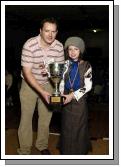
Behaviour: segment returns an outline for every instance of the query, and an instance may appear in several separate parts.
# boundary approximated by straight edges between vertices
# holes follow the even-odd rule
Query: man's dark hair
[[[51,18],[46,18],[41,21],[41,26],[40,24],[41,29],[42,29],[45,23],[48,22],[54,24],[56,24],[58,30],[58,24],[57,20],[53,17],[49,17]]]

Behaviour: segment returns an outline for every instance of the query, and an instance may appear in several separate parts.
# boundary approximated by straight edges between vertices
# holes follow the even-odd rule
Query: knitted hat
[[[67,49],[67,47],[71,45],[79,48],[82,54],[83,54],[83,53],[85,49],[85,44],[82,38],[78,37],[70,37],[66,40],[65,45],[65,49]]]

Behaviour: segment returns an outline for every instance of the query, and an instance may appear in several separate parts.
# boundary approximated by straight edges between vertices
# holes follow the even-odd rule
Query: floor
[[[6,155],[17,155],[17,151],[16,151],[19,145],[18,141],[17,130],[18,129],[7,129],[5,135],[6,133],[6,137],[5,144],[6,145],[5,150]],[[108,152],[109,148],[108,145],[109,141],[106,139],[99,139],[95,140],[91,140],[92,146],[92,152],[87,153],[90,155],[108,155],[109,151]],[[49,139],[49,149],[52,155],[59,155],[60,153],[57,147],[59,139],[59,135],[50,134]],[[36,139],[36,132],[34,132],[33,135],[33,142],[32,153],[30,154],[34,155],[38,155],[41,153],[34,147],[34,143]]]
[[[90,103],[89,106],[89,125],[90,137],[92,144],[92,152],[89,152],[90,155],[108,155],[109,153],[109,143],[108,139],[109,135],[109,116],[108,104],[102,103]],[[19,125],[20,117],[20,110],[19,108],[16,110],[12,108],[6,108],[5,127],[6,127],[5,136],[5,154],[8,155],[15,155],[17,154],[16,149],[17,149],[19,145],[18,141],[17,130]],[[60,153],[57,147],[58,145],[59,138],[60,132],[60,113],[54,113],[51,121],[50,128],[49,144],[49,148],[51,152],[51,154],[55,155],[59,155]],[[37,155],[41,153],[34,147],[34,143],[36,139],[37,121],[37,111],[35,111],[33,119],[33,142],[32,155]]]

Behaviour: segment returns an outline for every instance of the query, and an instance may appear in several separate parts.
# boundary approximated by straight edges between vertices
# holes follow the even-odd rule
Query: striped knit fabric
[[[47,49],[41,47],[40,40],[41,39],[40,35],[37,36],[32,38],[28,40],[27,41],[24,45],[22,51],[21,65],[25,67],[31,67],[32,69],[32,73],[38,82],[39,84],[43,84],[47,82],[49,77],[41,75],[41,71],[40,66],[42,62],[48,63],[51,59],[54,59],[55,62],[62,63],[64,62],[64,54],[63,45],[57,40],[54,41],[50,46],[51,47],[45,48]],[[23,78],[23,75],[22,76]]]

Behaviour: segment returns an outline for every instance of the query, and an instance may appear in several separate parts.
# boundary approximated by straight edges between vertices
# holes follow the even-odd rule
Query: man
[[[43,64],[47,64],[53,60],[57,62],[62,63],[64,62],[64,53],[63,46],[59,41],[55,39],[58,31],[57,28],[57,23],[55,19],[53,18],[46,18],[48,19],[44,19],[41,23],[40,33],[39,35],[28,40],[27,41],[24,45],[22,51],[21,66],[22,64],[22,78],[23,76],[22,83],[20,92],[21,108],[21,118],[18,133],[20,148],[17,149],[18,154],[22,154],[26,155],[31,154],[32,140],[32,121],[34,110],[37,102],[38,108],[38,124],[37,137],[35,145],[35,147],[42,153],[40,154],[49,155],[50,153],[48,149],[49,127],[52,115],[52,112],[49,112],[48,108],[49,98],[52,92],[52,87],[50,83],[49,84],[48,76],[44,74],[43,75],[43,70],[42,66]]]

